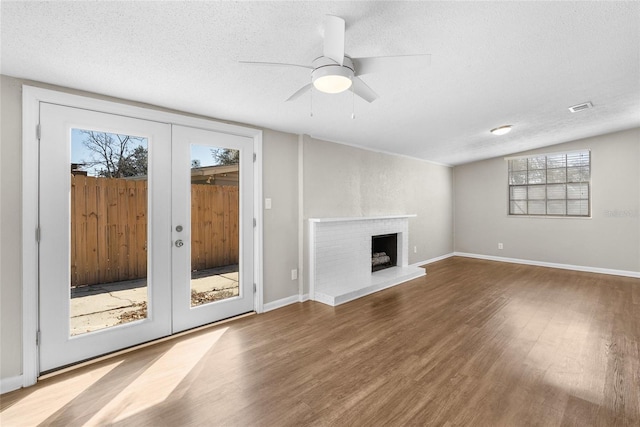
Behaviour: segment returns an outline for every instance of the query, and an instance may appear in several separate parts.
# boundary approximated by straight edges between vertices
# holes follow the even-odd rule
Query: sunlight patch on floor
[[[187,339],[176,344],[165,353],[89,420],[86,425],[103,425],[121,421],[131,416],[141,412],[165,401],[196,365],[215,344],[228,328],[221,328],[210,333]]]
[[[121,361],[98,368],[89,370],[85,373],[41,387],[35,391],[0,413],[0,424],[8,426],[33,426],[38,425],[67,405],[123,362]]]

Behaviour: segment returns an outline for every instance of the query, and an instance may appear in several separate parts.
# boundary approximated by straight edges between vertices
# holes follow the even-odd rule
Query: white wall
[[[0,153],[0,181],[1,185],[0,202],[0,308],[0,379],[15,378],[22,373],[21,331],[22,325],[21,260],[21,209],[22,83],[26,84],[158,110],[184,114],[171,110],[14,78],[2,75],[0,79],[1,106],[0,117],[1,128]],[[290,270],[296,267],[298,258],[297,231],[297,136],[273,131],[265,130],[263,134],[263,193],[274,200],[274,208],[264,214],[264,304],[298,293],[298,281],[290,280]],[[293,212],[296,217],[290,219]]]
[[[592,219],[511,217],[507,216],[507,164],[502,157],[454,167],[455,219],[455,250],[459,252],[579,266],[636,272],[640,271],[640,128],[630,130],[569,142],[521,154],[559,152],[580,149],[592,149]],[[498,250],[498,241],[504,244],[504,250]]]
[[[409,220],[409,263],[411,264],[449,254],[453,251],[452,229],[453,225],[453,193],[452,168],[414,159],[371,151],[319,140],[305,136],[303,144],[303,180],[304,184],[303,201],[304,220],[314,217],[345,217],[378,216],[394,214],[418,214]],[[307,246],[307,228],[305,223],[305,251]],[[305,294],[309,290],[305,282]]]

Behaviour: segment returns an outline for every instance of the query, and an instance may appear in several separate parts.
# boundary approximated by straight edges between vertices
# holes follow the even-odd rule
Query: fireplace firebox
[[[371,241],[371,268],[372,272],[378,271],[387,268],[397,266],[397,233],[394,234],[389,234],[372,236]]]

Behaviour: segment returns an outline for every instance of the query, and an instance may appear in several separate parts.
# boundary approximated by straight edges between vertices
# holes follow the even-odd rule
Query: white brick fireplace
[[[394,215],[396,216],[341,218],[309,218],[309,281],[310,299],[334,306],[425,275],[424,269],[408,265],[408,220],[417,215]],[[384,235],[397,233],[397,259],[396,266],[371,273],[371,242],[372,236]]]

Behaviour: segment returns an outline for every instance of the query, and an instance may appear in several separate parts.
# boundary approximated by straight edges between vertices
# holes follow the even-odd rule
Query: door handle
[[[184,242],[180,239],[179,239],[175,241],[175,246],[178,247],[182,247],[184,244]]]

